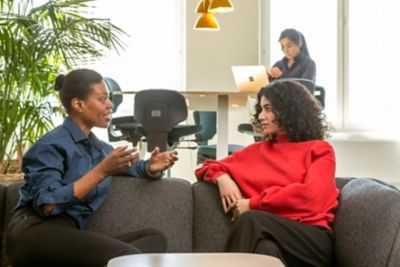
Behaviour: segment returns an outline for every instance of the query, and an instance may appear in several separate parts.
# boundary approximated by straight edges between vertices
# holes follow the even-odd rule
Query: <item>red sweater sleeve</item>
[[[286,186],[273,186],[266,188],[259,196],[253,196],[250,200],[250,207],[253,209],[260,209],[284,215],[291,215],[288,217],[302,217],[308,214],[317,214],[324,210],[330,210],[330,207],[335,206],[337,194],[337,191],[334,178],[335,174],[335,160],[333,148],[328,143],[322,142],[317,142],[311,149],[309,158],[307,159],[309,164],[304,181],[303,183],[293,183]]]
[[[203,180],[210,183],[216,184],[216,179],[223,174],[229,174],[231,177],[232,175],[230,172],[230,167],[232,164],[235,165],[234,163],[236,158],[237,158],[238,153],[239,155],[241,151],[240,149],[229,156],[221,160],[208,160],[204,161],[203,165],[197,169],[195,171],[195,175],[198,180]]]
[[[210,183],[216,183],[216,178],[221,175],[225,173],[227,173],[227,168],[219,162],[214,160],[206,160],[201,167],[195,170],[195,175],[198,180],[203,180]]]

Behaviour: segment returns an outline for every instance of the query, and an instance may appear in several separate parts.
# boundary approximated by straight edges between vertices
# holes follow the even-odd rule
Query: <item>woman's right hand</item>
[[[242,199],[243,197],[238,186],[232,178],[227,174],[223,174],[216,179],[219,190],[223,208],[225,213],[229,212],[234,206],[237,200]]]
[[[104,158],[97,166],[104,175],[108,176],[120,173],[124,171],[131,166],[136,163],[139,159],[139,153],[136,148],[127,149],[127,146],[123,146],[115,149]]]
[[[278,67],[275,67],[271,68],[271,69],[267,71],[268,76],[272,78],[278,78],[282,76],[282,72]]]

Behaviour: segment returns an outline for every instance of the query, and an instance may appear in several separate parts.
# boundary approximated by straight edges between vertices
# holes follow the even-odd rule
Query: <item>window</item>
[[[400,125],[398,122],[398,114],[400,114],[399,97],[400,99],[399,72],[398,65],[400,61],[400,54],[399,50],[400,36],[398,33],[400,25],[400,18],[399,14],[400,6],[400,2],[395,0],[367,0],[363,1],[349,1],[349,71],[348,114],[347,127],[367,129],[378,131],[392,132],[400,129]]]
[[[329,121],[333,123],[337,129],[341,128],[355,130],[371,130],[375,132],[394,132],[400,130],[400,124],[395,123],[397,119],[396,114],[400,114],[400,106],[398,102],[400,91],[396,78],[397,70],[396,65],[400,60],[397,46],[400,42],[400,36],[397,32],[400,25],[400,18],[397,13],[400,8],[400,2],[393,0],[372,0],[360,1],[340,0],[336,1],[300,0],[271,0],[269,10],[270,21],[269,28],[270,41],[269,45],[271,64],[283,57],[277,40],[281,31],[286,28],[295,28],[304,33],[311,56],[317,64],[317,84],[325,87],[326,93],[326,107],[325,112]],[[338,62],[338,55],[342,56]],[[337,70],[341,71],[339,76]]]
[[[329,121],[335,124],[337,123],[337,52],[337,1],[333,0],[327,0],[323,1],[317,0],[270,0],[270,60],[271,66],[283,57],[280,45],[278,41],[281,31],[287,28],[294,28],[302,32],[305,37],[311,58],[316,62],[317,69],[316,84],[324,87],[326,92],[326,103],[325,112]]]
[[[183,11],[183,0],[166,1],[152,0],[141,1],[137,0],[126,1],[122,0],[96,0],[96,15],[103,18],[110,18],[111,22],[129,34],[123,39],[127,48],[118,55],[114,52],[110,53],[106,58],[90,66],[100,72],[103,76],[110,77],[116,80],[124,91],[134,91],[152,88],[164,88],[181,90],[183,86],[184,65],[183,54]],[[118,109],[117,114],[132,114],[133,97],[129,95],[124,95],[124,100]]]

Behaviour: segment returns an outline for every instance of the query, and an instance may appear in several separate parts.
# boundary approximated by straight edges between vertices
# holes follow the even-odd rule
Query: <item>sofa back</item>
[[[362,179],[354,179],[345,185],[341,191],[338,208],[333,228],[335,239],[335,246],[337,266],[346,267],[370,266],[375,267],[383,266],[388,267],[400,266],[400,237],[399,233],[400,221],[400,193],[398,189],[375,179],[364,178]]]
[[[103,204],[98,211],[93,214],[87,226],[87,230],[96,232],[111,236],[117,236],[135,230],[147,228],[154,228],[161,231],[166,235],[168,242],[168,252],[188,252],[192,251],[192,229],[193,211],[191,185],[188,181],[181,179],[168,178],[155,181],[141,178],[125,177],[114,177],[110,190],[108,199]]]
[[[147,179],[122,176],[118,176],[113,178],[109,194],[107,199],[97,212],[94,213],[87,226],[87,230],[96,232],[111,236],[116,236],[131,231],[147,228],[154,228],[161,231],[166,235],[168,242],[168,252],[188,252],[192,251],[192,229],[193,213],[191,184],[187,180],[171,178],[155,181]],[[13,209],[17,203],[18,197],[18,191],[22,184],[22,182],[11,183],[8,187],[0,184],[0,213],[2,220],[0,220],[0,225],[7,226]],[[0,266],[8,266],[4,236],[5,231],[5,227],[1,227],[1,234],[2,241],[1,252],[1,262]]]

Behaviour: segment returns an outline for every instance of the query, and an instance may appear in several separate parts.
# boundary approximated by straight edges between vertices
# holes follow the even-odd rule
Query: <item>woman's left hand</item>
[[[149,160],[148,165],[148,170],[150,174],[154,175],[174,165],[175,161],[177,161],[178,160],[177,151],[172,151],[160,152],[160,150],[157,146],[153,151]]]
[[[249,206],[250,200],[251,199],[238,199],[240,200],[235,200],[237,201],[233,203],[233,207],[232,208],[233,214],[232,221],[235,221],[240,215],[249,210],[250,210],[250,204]]]

